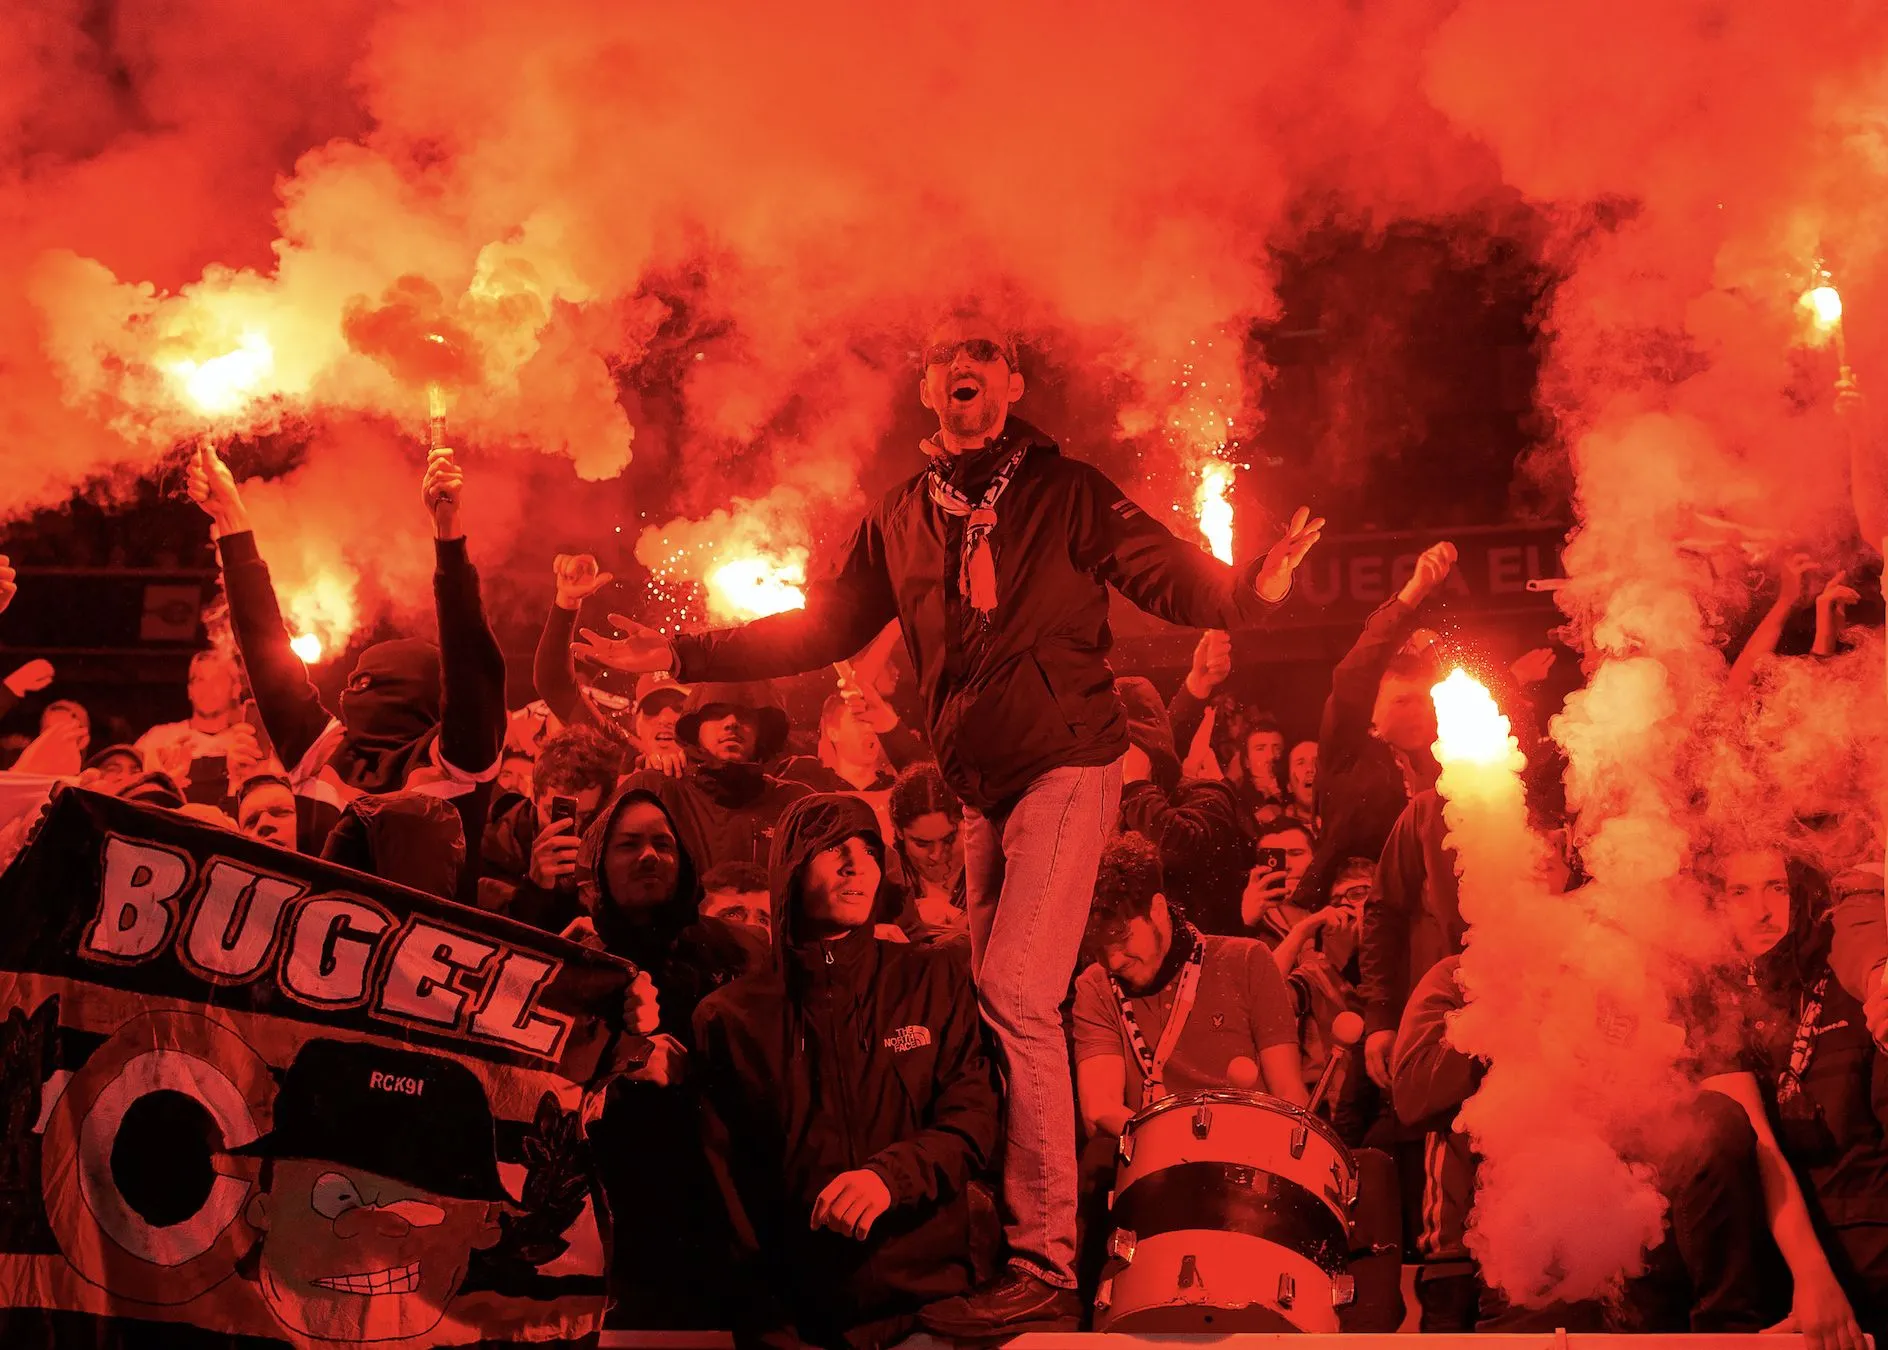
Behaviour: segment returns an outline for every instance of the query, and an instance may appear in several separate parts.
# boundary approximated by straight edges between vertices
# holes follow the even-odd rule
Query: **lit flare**
[[[1228,496],[1233,479],[1232,466],[1219,461],[1209,461],[1201,467],[1201,480],[1196,500],[1199,529],[1214,557],[1225,563],[1233,563],[1233,506]]]
[[[292,634],[289,645],[304,664],[313,665],[344,649],[358,624],[358,609],[353,580],[331,571],[320,571],[301,585],[283,590],[283,609]]]
[[[1831,329],[1841,320],[1843,313],[1842,301],[1839,293],[1833,285],[1823,284],[1810,289],[1803,298],[1818,326],[1824,329]]]
[[[710,607],[735,619],[759,618],[805,607],[805,562],[789,558],[776,559],[756,554],[737,558],[716,567],[707,577]]]
[[[1484,685],[1458,667],[1432,688],[1431,695],[1437,712],[1438,736],[1434,751],[1441,764],[1505,765],[1517,751],[1509,720],[1501,714],[1497,703]]]
[[[244,332],[236,349],[203,360],[185,359],[169,363],[168,371],[178,382],[185,396],[200,412],[214,416],[224,416],[235,412],[256,394],[258,386],[273,373],[275,366],[274,350],[266,336],[256,330]]]

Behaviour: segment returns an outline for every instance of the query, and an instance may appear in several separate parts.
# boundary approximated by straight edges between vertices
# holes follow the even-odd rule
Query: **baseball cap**
[[[658,694],[674,694],[678,702],[685,702],[690,688],[676,682],[668,671],[643,673],[636,682],[633,705],[639,712],[649,699]]]
[[[273,1106],[274,1128],[247,1145],[230,1151],[233,1156],[328,1161],[385,1176],[428,1193],[458,1199],[513,1203],[497,1173],[494,1121],[483,1085],[467,1066],[442,1055],[326,1038],[306,1041],[285,1073]]]

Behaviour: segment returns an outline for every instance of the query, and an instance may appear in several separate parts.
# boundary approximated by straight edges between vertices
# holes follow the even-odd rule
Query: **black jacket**
[[[783,677],[851,657],[893,619],[900,620],[943,775],[965,803],[989,811],[1009,804],[1040,775],[1057,767],[1108,764],[1129,748],[1128,723],[1106,658],[1111,645],[1107,589],[1111,585],[1140,607],[1175,624],[1229,629],[1251,627],[1272,611],[1254,592],[1258,561],[1236,570],[1177,538],[1094,467],[1063,456],[1052,439],[1012,417],[990,457],[1028,441],[1031,448],[1000,501],[992,534],[999,599],[993,620],[986,625],[961,592],[957,576],[965,522],[933,504],[922,473],[898,486],[871,509],[845,548],[835,573],[808,586],[806,607],[732,628],[677,638],[677,680]]]
[[[874,816],[857,798],[824,794],[797,803],[782,820],[771,861],[777,960],[772,969],[737,981],[707,997],[696,1014],[697,1060],[708,1150],[734,1225],[741,1290],[737,1334],[750,1339],[791,1325],[808,1341],[873,1345],[923,1304],[966,1291],[971,1279],[967,1183],[991,1158],[998,1132],[998,1099],[963,949],[881,942],[868,925],[832,942],[800,942],[793,934],[801,870],[808,857],[858,834],[882,851]],[[808,1226],[814,1200],[838,1174],[862,1168],[877,1171],[892,1195],[892,1206],[862,1242]]]
[[[610,1287],[616,1318],[643,1331],[726,1328],[725,1299],[706,1274],[720,1267],[729,1241],[718,1193],[701,1142],[698,1099],[691,1076],[675,1086],[617,1079],[608,1086],[603,1111],[587,1130],[615,1227]],[[685,842],[680,844],[677,881],[668,903],[640,924],[626,923],[610,896],[601,854],[615,819],[631,803],[656,799],[625,788],[599,810],[578,851],[579,894],[608,950],[647,971],[657,985],[663,1031],[691,1045],[694,1010],[707,992],[768,961],[763,947],[743,927],[697,917],[700,884]]]

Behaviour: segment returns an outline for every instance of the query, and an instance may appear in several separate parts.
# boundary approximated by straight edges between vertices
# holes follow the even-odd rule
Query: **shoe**
[[[993,1283],[973,1293],[932,1304],[921,1311],[918,1320],[934,1335],[955,1340],[990,1340],[1029,1332],[1077,1330],[1083,1308],[1077,1291],[1058,1288],[1033,1275],[1012,1269]]]

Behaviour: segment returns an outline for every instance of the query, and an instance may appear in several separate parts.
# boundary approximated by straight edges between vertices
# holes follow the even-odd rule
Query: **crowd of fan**
[[[989,1175],[1000,1134],[1000,1093],[969,978],[962,807],[938,770],[887,633],[840,671],[815,727],[796,729],[767,684],[683,686],[660,674],[622,685],[581,676],[571,658],[580,609],[609,579],[588,556],[561,557],[533,674],[538,700],[508,712],[503,667],[456,517],[459,472],[448,455],[430,463],[424,492],[436,525],[437,642],[399,639],[363,651],[331,710],[293,653],[260,550],[227,469],[206,454],[192,486],[216,525],[228,626],[190,665],[190,716],[125,744],[93,745],[86,708],[61,697],[42,704],[38,733],[0,777],[0,862],[18,853],[50,791],[64,782],[164,809],[498,913],[625,957],[654,982],[635,1014],[649,1054],[611,1089],[590,1137],[616,1219],[617,1319],[650,1328],[742,1323],[824,1344],[882,1344],[909,1329],[916,1309],[961,1292],[1002,1259]],[[1165,1090],[1245,1086],[1303,1104],[1332,1057],[1340,1014],[1361,1014],[1365,1040],[1319,1109],[1349,1145],[1390,1150],[1403,1164],[1402,1213],[1426,1331],[1588,1324],[1651,1330],[1753,1330],[1791,1315],[1830,1346],[1848,1345],[1833,1300],[1874,1330],[1888,1305],[1888,1147],[1884,1142],[1881,876],[1814,870],[1779,849],[1712,859],[1726,916],[1748,955],[1713,991],[1749,1031],[1732,1050],[1701,1051],[1698,1147],[1646,1160],[1673,1201],[1673,1237],[1644,1278],[1608,1308],[1510,1308],[1481,1282],[1464,1239],[1477,1159],[1453,1119],[1482,1072],[1446,1040],[1464,931],[1434,780],[1436,641],[1420,612],[1456,560],[1447,544],[1430,549],[1333,670],[1317,739],[1291,745],[1267,712],[1226,698],[1233,644],[1208,631],[1171,699],[1139,675],[1116,680],[1132,736],[1117,836],[1104,858],[1085,958],[1067,1007],[1082,1130],[1107,1147],[1150,1094],[1115,1012],[1117,1002],[1158,1023],[1180,966],[1198,944],[1228,984],[1237,1043],[1189,1059],[1189,1028],[1165,1066]],[[1530,749],[1551,652],[1518,661],[1497,693]],[[1566,839],[1551,755],[1536,753],[1530,807],[1549,837]],[[785,1010],[825,1071],[776,1058],[756,1029]],[[4,678],[0,711],[58,690],[52,666],[30,660]],[[923,1051],[890,1062],[853,1023],[889,1026],[886,1049]],[[1098,1270],[1092,1202],[1082,1270]],[[0,609],[16,582],[0,558]],[[1800,1187],[1796,1213],[1774,1172]],[[1090,1202],[1107,1183],[1085,1167]]]

